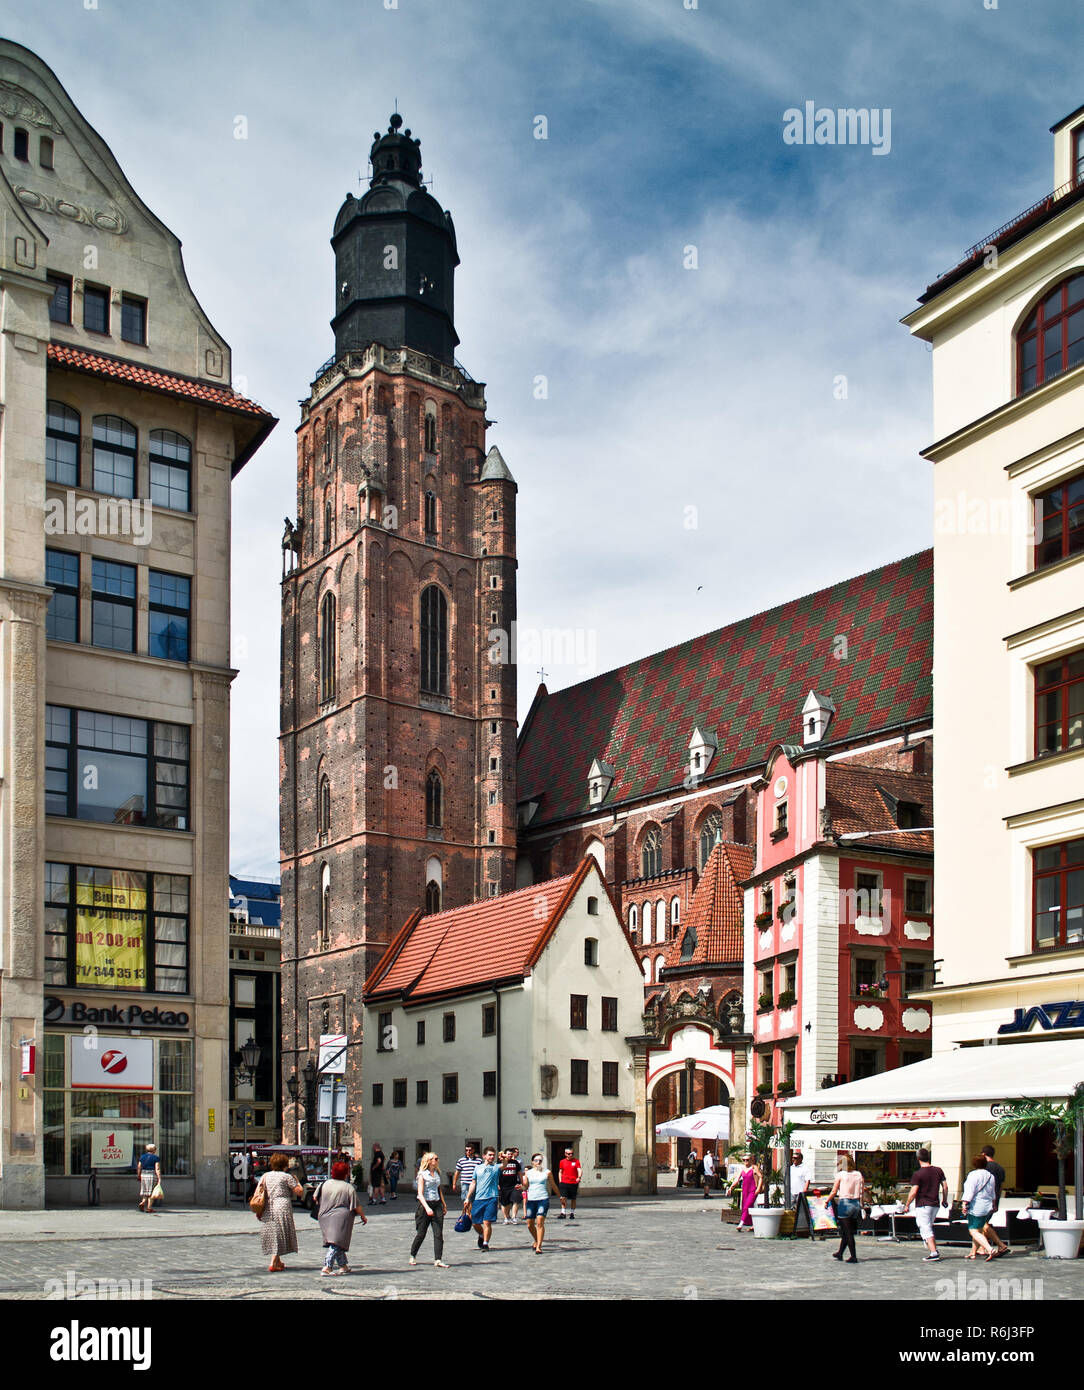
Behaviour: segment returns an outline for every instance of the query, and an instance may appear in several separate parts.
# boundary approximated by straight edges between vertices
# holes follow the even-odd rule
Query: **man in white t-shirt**
[[[714,1183],[716,1168],[715,1155],[709,1150],[705,1150],[702,1161],[702,1182],[704,1198],[708,1199]]]
[[[813,1175],[811,1169],[804,1163],[801,1151],[794,1150],[791,1155],[791,1165],[789,1171],[790,1201],[792,1206],[796,1206],[798,1197],[806,1192]]]

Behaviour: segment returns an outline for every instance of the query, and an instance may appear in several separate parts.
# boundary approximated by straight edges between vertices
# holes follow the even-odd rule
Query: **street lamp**
[[[251,1036],[240,1050],[241,1065],[235,1068],[235,1082],[237,1086],[253,1084],[262,1053],[262,1049]],[[242,1106],[243,1134],[243,1150],[245,1157],[245,1170],[247,1174],[248,1167],[247,1128],[251,1108],[247,1104]]]
[[[307,1060],[303,1072],[306,1101],[306,1133],[308,1145],[314,1145],[316,1141],[314,1117],[315,1117],[315,1088],[317,1072],[316,1065],[310,1055]]]

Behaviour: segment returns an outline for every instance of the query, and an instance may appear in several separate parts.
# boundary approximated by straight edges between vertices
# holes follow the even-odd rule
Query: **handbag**
[[[252,1197],[249,1201],[250,1208],[258,1220],[261,1220],[266,1208],[267,1197],[262,1178],[257,1184],[256,1188]]]
[[[319,1220],[320,1213],[319,1210],[323,1184],[319,1184],[313,1192],[309,1212],[309,1216],[314,1220]]]
[[[464,1233],[469,1232],[472,1228],[472,1218],[468,1213],[463,1212],[454,1224],[455,1231],[459,1233]]]
[[[164,1191],[160,1182],[158,1182],[153,1189],[151,1196],[152,1200],[156,1199],[160,1200],[164,1200]]]

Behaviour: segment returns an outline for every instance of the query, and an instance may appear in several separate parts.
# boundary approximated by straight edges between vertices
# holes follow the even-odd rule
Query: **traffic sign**
[[[320,1085],[318,1099],[318,1123],[328,1123],[330,1119],[332,1083],[328,1082]],[[339,1123],[346,1123],[346,1113],[347,1090],[344,1085],[335,1084],[335,1109],[334,1122]]]
[[[347,1039],[345,1034],[320,1035],[318,1071],[323,1075],[345,1075],[346,1059]]]

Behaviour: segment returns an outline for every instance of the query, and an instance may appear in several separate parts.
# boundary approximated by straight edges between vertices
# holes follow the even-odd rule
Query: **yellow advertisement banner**
[[[146,875],[121,870],[106,872],[98,870],[85,877],[83,870],[77,873],[76,896],[76,986],[143,990],[146,983],[146,933],[147,911]]]

